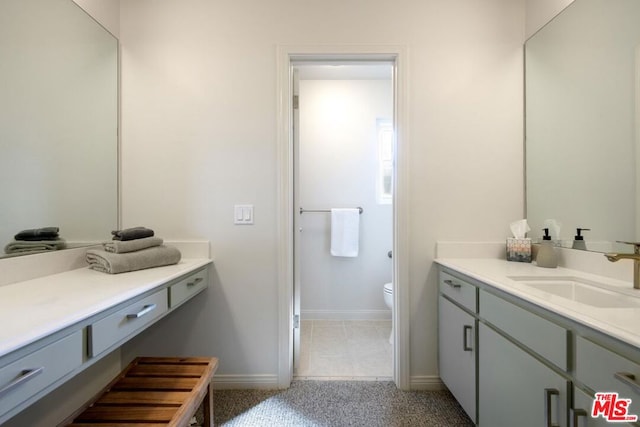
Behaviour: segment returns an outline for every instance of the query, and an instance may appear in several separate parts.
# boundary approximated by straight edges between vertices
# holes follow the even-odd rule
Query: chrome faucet
[[[634,261],[634,266],[633,285],[634,289],[640,289],[640,242],[632,242],[616,241],[619,243],[629,244],[634,246],[634,253],[605,253],[604,255],[610,262],[615,262],[621,259],[630,259]]]

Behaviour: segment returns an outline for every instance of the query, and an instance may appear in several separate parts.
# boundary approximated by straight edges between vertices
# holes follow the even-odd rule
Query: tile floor
[[[392,376],[392,348],[389,341],[392,326],[390,320],[302,320],[301,325],[301,341],[300,364],[294,375],[298,379],[340,379],[369,380],[390,380]]]

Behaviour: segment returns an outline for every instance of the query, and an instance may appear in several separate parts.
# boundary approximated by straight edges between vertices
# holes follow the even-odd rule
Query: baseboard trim
[[[278,375],[263,374],[265,375],[215,375],[212,382],[214,389],[224,390],[227,389],[279,389]],[[447,389],[438,376],[412,376],[410,379],[410,390],[433,391],[438,391]],[[374,380],[382,381],[387,380],[386,378],[377,378]],[[295,378],[298,379],[313,379],[311,378]],[[344,378],[332,378],[335,379],[346,379]]]
[[[279,387],[277,375],[263,374],[265,375],[214,375],[212,383],[214,389],[224,390],[227,389],[278,389]]]
[[[304,320],[391,320],[391,310],[301,310],[301,319]]]
[[[438,376],[411,376],[410,381],[410,390],[437,391],[446,390],[446,387]]]

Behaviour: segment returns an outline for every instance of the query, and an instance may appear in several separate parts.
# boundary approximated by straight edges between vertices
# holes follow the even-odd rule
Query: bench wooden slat
[[[165,423],[123,423],[117,422],[119,423],[76,423],[68,424],[67,427],[165,427],[168,425]]]
[[[128,372],[127,376],[174,376],[199,377],[204,373],[207,367],[206,365],[197,364],[191,365],[165,364],[148,364],[144,365],[137,365]]]
[[[112,387],[112,390],[137,390],[141,389],[161,391],[162,390],[185,391],[190,391],[198,384],[198,378],[171,378],[163,377],[159,378],[153,377],[124,377],[117,384]]]
[[[167,391],[121,391],[113,390],[99,398],[96,404],[102,405],[109,404],[146,404],[169,405],[180,405],[190,396],[190,392]]]
[[[187,357],[183,358],[179,357],[139,357],[137,363],[138,365],[151,364],[190,364],[194,364],[209,365],[211,358],[205,357]]]
[[[139,422],[148,422],[167,423],[173,418],[177,408],[173,407],[123,406],[91,406],[76,419],[81,422],[108,421]]]

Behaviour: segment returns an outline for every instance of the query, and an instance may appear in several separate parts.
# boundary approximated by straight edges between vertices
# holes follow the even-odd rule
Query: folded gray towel
[[[140,250],[156,246],[159,246],[163,244],[163,239],[158,237],[148,237],[144,238],[124,241],[116,240],[109,241],[103,243],[104,250],[108,252],[115,253],[126,253]]]
[[[36,241],[49,240],[57,240],[59,237],[59,227],[42,227],[44,228],[22,230],[14,236],[14,240]]]
[[[86,259],[91,269],[111,274],[133,271],[178,263],[181,258],[181,253],[176,247],[161,245],[126,253],[111,253],[103,250],[91,249],[87,250]]]
[[[7,244],[4,249],[5,253],[9,254],[22,253],[26,254],[28,253],[32,253],[57,250],[66,248],[66,241],[63,239],[59,239],[55,240],[27,241],[18,241],[14,240]]]
[[[134,227],[130,228],[121,230],[116,230],[111,232],[113,236],[113,240],[120,240],[125,241],[144,238],[154,236],[154,231],[150,229],[143,227]]]

